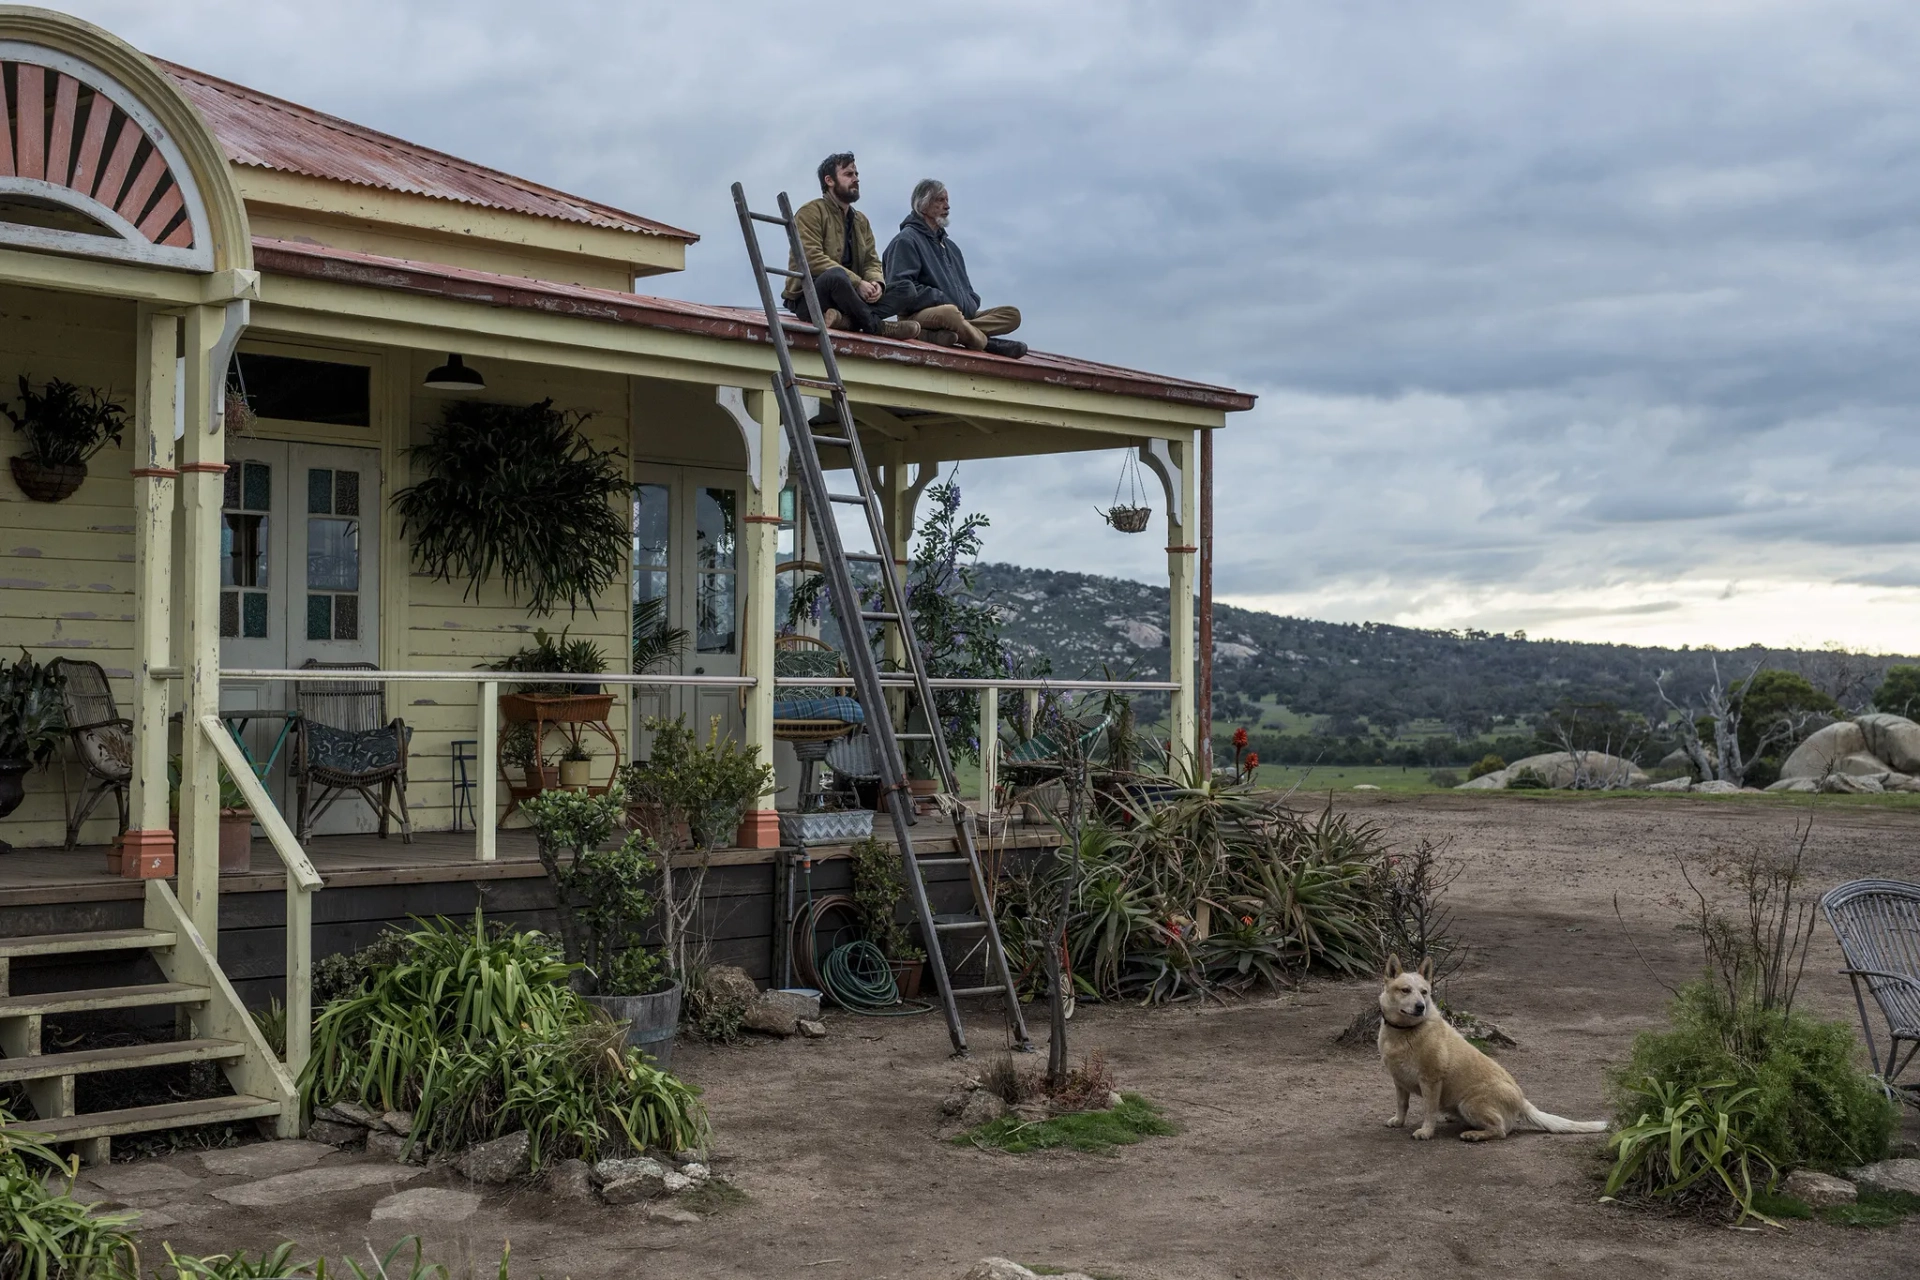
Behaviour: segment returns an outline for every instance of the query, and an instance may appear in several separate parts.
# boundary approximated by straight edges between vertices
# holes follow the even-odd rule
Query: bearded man
[[[951,214],[950,196],[943,182],[931,178],[920,181],[912,190],[911,211],[886,249],[883,261],[886,296],[897,299],[900,315],[921,325],[927,340],[945,345],[965,345],[973,350],[1017,358],[1027,355],[1027,344],[1000,336],[1015,330],[1022,319],[1017,308],[1005,305],[982,309],[980,296],[972,288],[962,252],[947,232]]]
[[[828,156],[816,169],[822,196],[803,205],[793,215],[805,262],[789,261],[789,271],[807,270],[812,276],[828,329],[847,329],[895,339],[920,338],[921,326],[911,321],[887,319],[900,311],[900,296],[885,289],[885,271],[868,218],[853,207],[860,199],[860,178],[853,153],[845,152]],[[806,319],[802,281],[795,276],[788,280],[783,296],[788,309]]]

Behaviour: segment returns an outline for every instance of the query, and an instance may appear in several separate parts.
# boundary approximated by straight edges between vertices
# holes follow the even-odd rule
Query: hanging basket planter
[[[1095,509],[1112,528],[1123,533],[1140,533],[1148,530],[1153,510],[1147,503],[1145,490],[1140,478],[1137,455],[1133,449],[1128,449],[1111,505],[1105,510]]]
[[[250,435],[257,424],[257,415],[252,406],[245,385],[244,373],[236,356],[231,363],[224,396],[223,413],[224,429],[229,436],[241,436]]]
[[[87,478],[88,469],[85,463],[43,463],[17,454],[8,460],[14,480],[26,497],[37,502],[57,503],[71,496]]]

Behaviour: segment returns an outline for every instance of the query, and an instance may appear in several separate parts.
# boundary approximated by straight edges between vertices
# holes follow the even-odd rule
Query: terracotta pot
[[[591,784],[591,760],[563,760],[558,764],[559,786],[569,789],[584,788]]]
[[[614,695],[605,693],[560,694],[502,694],[499,699],[500,717],[508,723],[542,721],[549,724],[594,723],[605,721],[611,713]]]
[[[922,960],[909,960],[889,959],[888,964],[892,971],[901,999],[911,1000],[919,997],[926,962]]]
[[[88,472],[85,463],[59,464],[45,464],[16,454],[8,460],[15,482],[30,500],[52,503],[61,501],[73,494],[87,478]]]
[[[247,809],[222,809],[220,815],[219,867],[221,874],[245,874],[251,871],[251,855],[253,814]]]
[[[554,789],[560,786],[560,772],[557,768],[544,766],[530,766],[524,769],[525,786],[537,792]]]

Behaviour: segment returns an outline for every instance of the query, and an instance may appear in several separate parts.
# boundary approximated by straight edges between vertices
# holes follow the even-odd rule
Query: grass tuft
[[[730,1208],[750,1202],[750,1196],[729,1180],[714,1177],[699,1186],[680,1193],[673,1201],[676,1206],[706,1216],[712,1216]]]
[[[1920,1212],[1920,1197],[1905,1192],[1885,1191],[1861,1186],[1855,1204],[1834,1206],[1821,1210],[1820,1215],[1825,1221],[1837,1225],[1876,1228],[1895,1225],[1907,1217]]]
[[[1159,1108],[1136,1093],[1124,1093],[1122,1103],[1114,1109],[1071,1113],[1036,1121],[1024,1121],[1013,1115],[968,1130],[952,1140],[956,1143],[1019,1154],[1061,1148],[1090,1153],[1104,1153],[1116,1146],[1136,1143],[1149,1136],[1165,1136],[1177,1132],[1173,1125],[1164,1119]]]

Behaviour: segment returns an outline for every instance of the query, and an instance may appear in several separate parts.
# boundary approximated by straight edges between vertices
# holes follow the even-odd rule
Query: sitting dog
[[[1508,1071],[1474,1047],[1443,1018],[1431,995],[1432,962],[1427,959],[1417,971],[1404,971],[1397,956],[1389,956],[1385,985],[1378,1000],[1383,1020],[1376,1040],[1385,1066],[1395,1084],[1398,1108],[1388,1127],[1405,1126],[1411,1097],[1417,1090],[1423,1103],[1423,1122],[1411,1136],[1421,1140],[1433,1138],[1437,1122],[1457,1115],[1471,1126],[1459,1136],[1468,1142],[1504,1138],[1512,1129],[1525,1126],[1553,1133],[1603,1132],[1609,1127],[1607,1121],[1574,1121],[1540,1111],[1528,1101]]]

